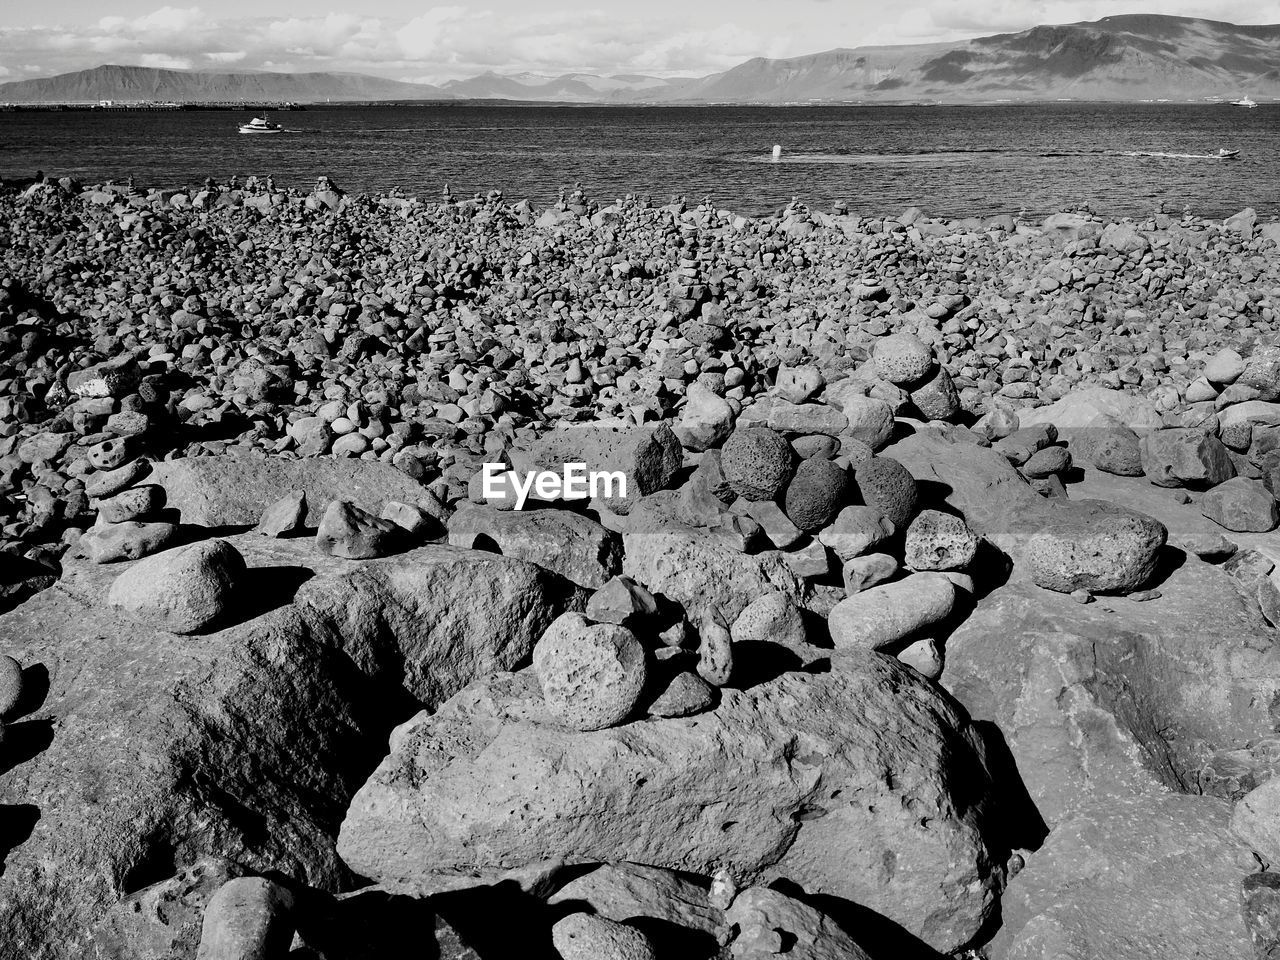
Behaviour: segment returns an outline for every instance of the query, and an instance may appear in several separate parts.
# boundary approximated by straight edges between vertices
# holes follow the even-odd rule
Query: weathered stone
[[[907,567],[916,571],[963,570],[974,560],[978,546],[978,538],[962,519],[936,510],[926,510],[917,515],[906,530],[904,559]]]
[[[856,465],[853,469],[858,494],[866,505],[877,509],[899,530],[905,530],[915,512],[918,500],[918,489],[915,479],[901,462],[885,456],[878,456]]]
[[[738,931],[729,948],[732,960],[766,960],[778,956],[785,956],[792,960],[870,960],[867,954],[831,919],[812,907],[769,888],[753,887],[738,894],[725,915],[726,922]]]
[[[735,492],[749,500],[773,500],[780,494],[791,476],[794,453],[784,438],[768,428],[751,427],[737,429],[725,443],[721,455],[721,467],[727,480]]]
[[[872,354],[877,373],[884,379],[896,385],[912,384],[924,378],[933,366],[933,356],[931,351],[919,338],[907,333],[899,333],[877,340]]]
[[[802,461],[786,488],[784,502],[786,515],[800,531],[815,533],[832,523],[848,501],[851,485],[848,471],[830,461],[814,459]]]
[[[226,882],[210,899],[204,914],[201,938],[196,960],[271,960],[284,954],[289,948],[294,935],[293,897],[287,890],[267,879],[255,877],[242,877]]]
[[[256,529],[260,533],[273,537],[279,537],[294,533],[303,528],[308,509],[305,491],[295,490],[289,492],[266,508],[263,512]]]
[[[108,594],[108,603],[133,617],[147,620],[159,628],[175,634],[188,634],[204,631],[227,615],[238,594],[249,589],[243,556],[226,541],[216,539],[160,552],[136,563],[117,577]]]
[[[552,929],[553,946],[563,960],[658,960],[646,935],[634,927],[586,913],[574,913],[558,921]]]
[[[101,522],[107,524],[115,524],[144,519],[154,515],[164,507],[165,497],[163,488],[153,484],[129,488],[100,503],[99,514]]]
[[[838,651],[859,650],[886,650],[913,639],[914,635],[935,625],[949,616],[955,604],[955,589],[950,580],[938,573],[918,573],[896,582],[870,588],[850,596],[836,605],[828,618],[831,638]]]
[[[625,721],[635,710],[647,676],[645,650],[626,627],[610,624],[591,624],[580,613],[568,612],[552,623],[534,649],[533,664],[548,708],[557,720],[570,729],[585,731],[598,730]]]
[[[1227,449],[1216,437],[1193,428],[1156,430],[1146,435],[1141,441],[1141,454],[1144,471],[1151,483],[1166,487],[1188,486],[1197,487],[1213,487],[1233,477],[1236,472]]]
[[[344,500],[334,500],[327,508],[317,530],[314,544],[321,553],[352,560],[383,557],[397,550],[405,541],[405,531],[391,521],[383,520]]]
[[[1203,514],[1226,529],[1238,532],[1270,532],[1280,521],[1280,511],[1275,496],[1259,481],[1236,477],[1217,486],[1207,492],[1202,501]]]
[[[724,689],[717,709],[690,721],[647,721],[587,734],[555,731],[529,674],[497,675],[479,682],[432,715],[424,713],[395,733],[392,751],[350,806],[338,843],[343,856],[358,874],[424,891],[487,883],[501,871],[553,857],[572,863],[630,860],[707,875],[723,865],[748,885],[786,876],[812,893],[843,897],[888,917],[939,950],[952,951],[971,940],[994,909],[998,884],[984,812],[992,789],[962,714],[909,668],[885,656],[851,653],[837,670],[814,675],[786,674],[743,691]],[[782,747],[798,736],[804,753]]]
[[[545,509],[504,512],[473,504],[464,504],[448,520],[448,542],[454,545],[470,548],[495,549],[500,553],[537,563],[587,588],[598,589],[621,570],[621,543],[617,535],[587,516],[567,510]]]
[[[657,613],[657,604],[652,594],[644,587],[628,577],[614,576],[594,592],[587,604],[586,615],[589,620],[599,623],[610,623],[632,627]]]
[[[1003,542],[1016,559],[1026,563],[1035,582],[1042,587],[1064,593],[1079,589],[1095,592],[1130,591],[1142,586],[1154,573],[1167,537],[1164,525],[1145,515],[1102,501],[1044,501],[1053,508],[1040,512],[1028,511],[1023,529],[1012,531],[1012,542]]]
[[[98,525],[88,531],[81,537],[80,544],[90,559],[97,563],[107,563],[125,560],[136,560],[163,549],[176,539],[177,527],[172,523],[127,521],[123,523]]]

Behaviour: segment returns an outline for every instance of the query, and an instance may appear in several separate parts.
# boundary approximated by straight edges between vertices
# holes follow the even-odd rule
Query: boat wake
[[[727,160],[740,162],[778,164],[846,165],[885,165],[989,162],[1000,157],[1019,158],[1123,157],[1134,159],[1200,160],[1215,161],[1232,158],[1219,153],[1095,149],[1091,150],[1015,150],[994,148],[951,150],[926,150],[888,153],[842,153],[838,152],[788,153],[784,150],[778,157],[767,153],[730,156]]]

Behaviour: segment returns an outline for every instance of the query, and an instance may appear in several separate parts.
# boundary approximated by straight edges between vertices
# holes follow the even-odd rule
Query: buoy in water
[[[782,154],[782,149],[781,145],[774,145],[772,152],[772,158],[773,162],[779,162]]]

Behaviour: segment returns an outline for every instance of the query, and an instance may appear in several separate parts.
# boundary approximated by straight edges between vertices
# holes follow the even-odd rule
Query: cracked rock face
[[[422,893],[483,883],[503,872],[555,857],[570,863],[632,861],[707,875],[726,865],[746,883],[787,877],[812,892],[843,897],[886,915],[940,951],[957,950],[974,938],[995,907],[1003,859],[988,810],[994,788],[965,717],[910,668],[876,654],[850,654],[829,674],[786,674],[747,690],[726,690],[717,709],[692,719],[639,722],[586,734],[557,729],[530,670],[477,681],[431,716],[422,714],[395,732],[392,752],[354,798],[339,836],[339,854],[356,873]]]

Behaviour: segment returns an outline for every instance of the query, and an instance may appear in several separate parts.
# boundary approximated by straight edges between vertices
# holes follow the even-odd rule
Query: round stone
[[[620,723],[632,714],[643,690],[647,672],[644,649],[631,631],[616,624],[592,624],[580,613],[571,612],[562,615],[549,626],[533,651],[533,664],[548,708],[558,720],[571,729],[586,731],[603,729]]]
[[[853,466],[856,485],[864,503],[875,508],[888,519],[898,531],[906,528],[915,512],[918,500],[918,488],[914,478],[900,462],[891,458],[877,456]]]
[[[801,530],[808,533],[814,533],[831,524],[848,501],[851,486],[847,470],[828,460],[810,459],[801,462],[785,491],[784,508],[788,518]]]
[[[24,691],[24,683],[21,665],[17,660],[9,656],[0,656],[0,716],[4,716],[14,710],[21,702]]]
[[[934,510],[925,510],[915,517],[908,528],[905,539],[905,563],[909,568],[919,571],[951,571],[964,569],[974,560],[979,542],[978,538],[962,518]]]
[[[204,630],[223,618],[230,606],[237,588],[244,583],[245,562],[238,550],[225,540],[213,539],[162,552],[142,560],[118,576],[107,595],[110,605],[176,634],[189,634]]]
[[[849,424],[843,436],[855,439],[873,450],[878,450],[890,441],[894,431],[895,422],[893,409],[889,403],[881,399],[870,397],[851,397],[842,401],[842,411],[848,419]]]
[[[553,946],[563,960],[656,960],[656,953],[646,935],[635,927],[592,914],[576,913],[561,919],[552,928]]]
[[[725,478],[735,492],[749,500],[758,501],[774,500],[783,489],[791,475],[794,452],[784,437],[767,427],[747,427],[735,431],[724,444],[721,454],[721,468]]]
[[[929,372],[933,364],[933,357],[931,349],[913,334],[899,333],[878,340],[873,350],[873,356],[877,371],[882,378],[896,385],[915,383],[923,379]]]
[[[1056,507],[1037,520],[1037,531],[1028,540],[1024,555],[1034,582],[1044,587],[1064,594],[1083,589],[1092,592],[1130,592],[1145,583],[1154,572],[1167,537],[1166,527],[1151,517],[1104,501],[1055,501]]]

